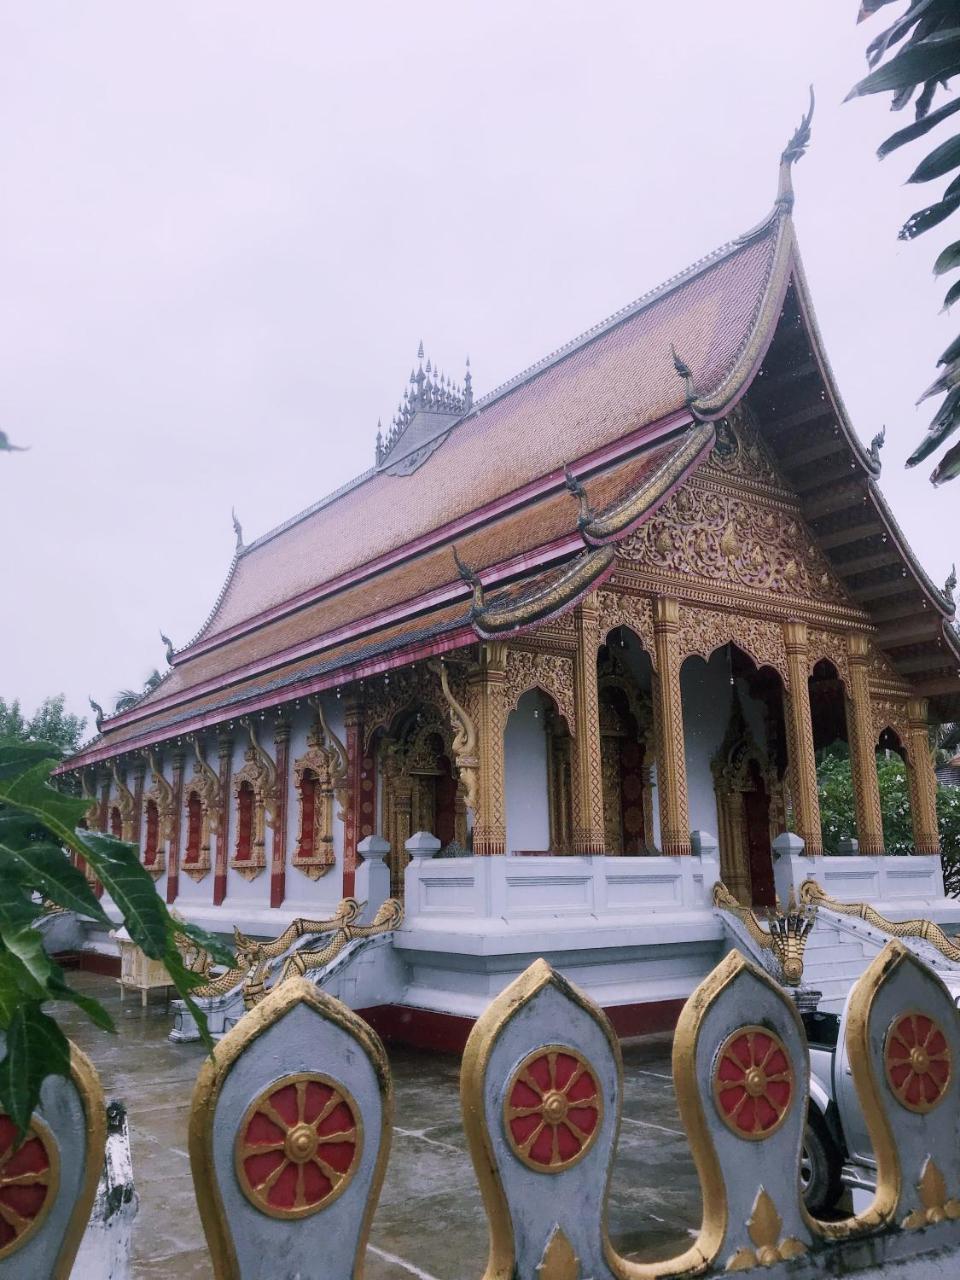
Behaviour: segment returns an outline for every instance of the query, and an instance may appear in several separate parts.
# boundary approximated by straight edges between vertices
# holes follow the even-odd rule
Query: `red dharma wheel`
[[[55,1202],[59,1178],[59,1158],[55,1140],[46,1125],[34,1118],[24,1140],[18,1142],[13,1121],[5,1114],[0,1112],[0,1260],[17,1251],[40,1227]]]
[[[783,1041],[770,1030],[759,1026],[745,1026],[731,1034],[720,1049],[714,1072],[713,1088],[717,1107],[723,1121],[737,1136],[751,1140],[760,1140],[769,1136],[779,1128],[787,1116],[794,1093],[792,1064]]]
[[[909,1012],[895,1018],[889,1027],[885,1045],[885,1069],[888,1083],[898,1101],[907,1109],[922,1114],[931,1111],[942,1101],[951,1079],[952,1065],[950,1048],[941,1027],[929,1016],[918,1012]]]
[[[592,1144],[599,1129],[603,1111],[602,1099],[596,1077],[588,1061],[574,1049],[559,1045],[538,1049],[524,1060],[517,1069],[508,1088],[504,1108],[505,1127],[511,1149],[522,1162],[536,1171],[554,1173],[570,1167],[582,1159]]]
[[[250,1105],[239,1128],[235,1147],[235,1163],[238,1180],[247,1199],[263,1213],[276,1218],[303,1218],[327,1206],[347,1188],[355,1172],[362,1148],[362,1122],[354,1099],[342,1085],[323,1074],[303,1073],[277,1080]]]

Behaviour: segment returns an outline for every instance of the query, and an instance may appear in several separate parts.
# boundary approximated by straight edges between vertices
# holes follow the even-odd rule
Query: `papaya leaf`
[[[946,392],[952,387],[960,383],[960,359],[955,359],[926,390],[917,401],[918,406],[924,400],[933,395]]]
[[[957,98],[921,119],[891,135],[878,149],[877,154],[878,159],[882,159],[901,146],[922,136],[937,125],[960,109],[960,98]]]
[[[44,1013],[38,1003],[28,1002],[20,1005],[14,1013],[6,1032],[5,1052],[0,1064],[0,1104],[10,1117],[19,1135],[25,1134],[38,1101],[43,1080],[50,1075],[70,1076],[70,1050],[68,1041],[54,1020]]]
[[[892,90],[904,90],[932,80],[938,80],[953,73],[960,58],[960,28],[953,27],[933,34],[918,42],[910,43],[889,60],[874,70],[854,86],[845,100],[858,96]]]
[[[35,921],[41,912],[41,905],[31,897],[32,886],[21,884],[15,875],[10,874],[0,858],[0,927],[15,927],[30,924]]]
[[[941,176],[960,165],[960,134],[947,139],[933,150],[915,169],[906,181],[912,183],[925,182]]]
[[[924,12],[932,6],[938,4],[941,0],[914,0],[907,12],[893,24],[877,36],[867,47],[866,54],[868,64],[871,68],[879,61],[893,44],[899,43],[919,20]]]
[[[952,364],[955,360],[960,359],[960,336],[958,336],[948,347],[942,354],[937,363],[940,366]]]
[[[960,281],[953,284],[945,296],[943,306],[943,310],[948,310],[960,297]]]

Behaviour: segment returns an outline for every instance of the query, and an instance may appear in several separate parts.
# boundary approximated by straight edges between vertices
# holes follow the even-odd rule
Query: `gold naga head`
[[[772,950],[779,964],[784,982],[789,986],[799,986],[802,980],[805,948],[809,934],[813,927],[817,912],[816,905],[799,905],[794,889],[791,886],[786,909],[778,897],[776,909],[769,912],[767,916]]]

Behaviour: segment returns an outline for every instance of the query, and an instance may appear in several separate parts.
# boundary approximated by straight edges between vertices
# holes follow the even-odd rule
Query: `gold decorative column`
[[[885,853],[868,674],[869,646],[867,636],[861,633],[851,633],[846,637],[849,663],[849,686],[846,692],[846,717],[854,795],[859,853],[866,855],[879,855]]]
[[[656,597],[654,601],[654,633],[656,656],[656,669],[652,676],[658,745],[657,766],[660,809],[662,852],[667,855],[689,855],[691,851],[684,737],[680,681],[679,624],[679,601],[669,597]]]
[[[281,906],[285,898],[286,875],[287,819],[289,788],[289,746],[291,731],[290,724],[279,718],[276,723],[274,740],[277,783],[276,803],[272,835],[271,857],[270,908]]]
[[[823,853],[822,836],[808,680],[808,637],[806,623],[790,621],[783,625],[790,689],[784,693],[786,714],[792,794],[796,832],[804,841],[806,855],[819,855]]]
[[[926,700],[912,699],[908,702],[909,733],[907,769],[910,788],[911,812],[915,849],[918,854],[940,854],[939,828],[936,807],[936,779],[928,729]]]
[[[575,810],[579,820],[574,832],[574,852],[581,854],[602,854],[605,849],[597,671],[597,656],[599,645],[599,616],[596,594],[591,594],[575,609],[576,645],[574,672],[576,776],[575,784],[577,792]]]
[[[498,641],[481,644],[480,669],[471,679],[476,701],[479,756],[478,802],[474,828],[474,853],[481,856],[502,855],[506,852],[506,835],[504,761],[504,687],[506,671],[506,646]]]

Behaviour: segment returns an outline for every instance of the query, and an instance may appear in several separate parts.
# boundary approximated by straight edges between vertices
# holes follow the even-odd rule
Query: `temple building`
[[[654,912],[645,955],[697,944],[703,959],[652,981],[659,1002],[677,1001],[716,957],[717,933],[656,934],[656,910],[681,911],[706,835],[716,841],[720,878],[742,905],[774,903],[774,838],[792,831],[808,863],[823,856],[815,752],[838,739],[849,744],[856,800],[855,852],[873,868],[885,852],[875,753],[889,748],[907,764],[915,849],[935,883],[939,851],[930,724],[960,718],[960,643],[953,625],[953,584],[938,589],[914,558],[879,489],[881,433],[865,448],[848,419],[824,354],[792,223],[792,166],[807,146],[807,120],[783,153],[775,207],[760,223],[488,394],[474,398],[470,372],[458,387],[420,354],[391,426],[372,441],[375,465],[351,483],[248,544],[237,525],[236,554],[209,616],[188,644],[173,650],[164,680],[130,709],[98,721],[98,736],[62,767],[90,796],[89,824],[136,842],[160,892],[184,916],[210,927],[273,936],[298,915],[325,915],[354,891],[358,843],[375,834],[387,840],[392,895],[411,895],[408,841],[417,831],[433,834],[442,848],[430,878],[420,865],[404,928],[415,930],[447,893],[425,948],[436,957],[446,928],[463,966],[470,930],[484,956],[510,916],[491,898],[480,908],[470,894],[506,892],[526,922],[565,918],[573,932]],[[567,897],[550,896],[569,859],[584,871]],[[501,955],[546,946],[520,927]],[[498,989],[490,964],[483,995]]]

